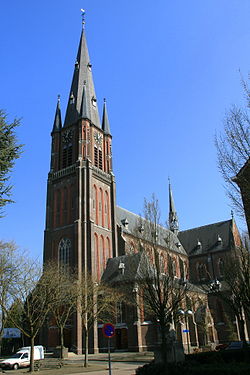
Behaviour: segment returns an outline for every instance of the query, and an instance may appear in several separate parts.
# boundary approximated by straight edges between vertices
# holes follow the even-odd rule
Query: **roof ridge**
[[[232,222],[232,219],[227,220],[223,221],[222,221],[209,224],[208,224],[201,226],[188,229],[180,231],[179,233],[181,233],[194,230],[206,227],[223,223]]]

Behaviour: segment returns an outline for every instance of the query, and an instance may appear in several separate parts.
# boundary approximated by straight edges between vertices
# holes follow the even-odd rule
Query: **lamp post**
[[[185,325],[186,329],[182,331],[186,333],[187,333],[187,340],[188,354],[190,354],[190,334],[188,322],[188,317],[192,316],[193,314],[192,310],[189,309],[185,311],[183,309],[179,309],[181,310],[178,310],[178,314],[182,316],[184,316],[185,321]]]
[[[221,287],[221,282],[217,279],[214,280],[214,281],[210,283],[210,292],[215,292],[215,293],[220,291]]]

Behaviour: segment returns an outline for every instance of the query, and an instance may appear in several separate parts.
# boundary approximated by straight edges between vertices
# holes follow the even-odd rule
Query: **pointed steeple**
[[[58,97],[55,116],[53,127],[52,133],[53,132],[57,132],[61,130],[62,126],[61,114],[60,103],[60,95],[58,95]]]
[[[105,134],[111,135],[110,130],[110,128],[108,116],[106,103],[106,99],[104,98],[103,112],[102,123],[102,130],[103,130]]]
[[[171,187],[170,180],[169,181],[169,227],[170,229],[173,233],[178,234],[179,229],[179,225],[177,213],[175,209],[174,201]]]
[[[100,127],[100,120],[98,110],[96,97],[93,80],[92,73],[92,65],[91,65],[87,46],[84,28],[82,30],[73,76],[67,108],[66,113],[64,125],[66,127],[76,122],[80,118],[82,118],[82,107],[85,107],[85,114],[88,113],[88,118],[92,123],[98,127]],[[83,97],[85,102],[82,104]],[[85,83],[85,90],[84,87],[84,81]]]

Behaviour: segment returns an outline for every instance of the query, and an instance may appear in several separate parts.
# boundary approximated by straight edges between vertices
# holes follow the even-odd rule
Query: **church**
[[[83,26],[80,39],[64,121],[62,120],[59,97],[57,103],[55,117],[51,134],[51,160],[47,184],[46,221],[44,236],[44,263],[50,260],[56,260],[77,269],[78,277],[87,269],[97,281],[102,279],[116,282],[120,275],[129,268],[128,254],[138,254],[138,236],[134,232],[138,228],[139,216],[116,205],[116,184],[112,164],[112,137],[106,104],[104,100],[101,118],[99,114],[92,72],[92,67]],[[193,286],[193,291],[201,295],[202,305],[195,302],[192,307],[193,315],[176,327],[178,341],[182,342],[186,350],[191,351],[208,344],[212,347],[221,342],[227,341],[232,331],[237,336],[237,323],[217,300],[213,298],[209,302],[209,297],[199,287],[200,283],[210,280],[220,280],[223,276],[222,267],[224,258],[240,241],[238,230],[233,218],[229,220],[181,232],[178,227],[178,220],[171,189],[169,185],[169,229],[161,227],[158,242],[160,252],[173,266],[175,279],[190,280]],[[116,323],[116,334],[112,343],[114,349],[139,351],[152,349],[158,341],[158,330],[152,322],[138,312],[137,316],[130,316],[124,312],[119,314]],[[82,353],[82,320],[76,315],[65,337],[65,346],[79,354]],[[100,333],[101,327],[96,326],[92,336],[91,351],[105,350],[105,344]],[[58,345],[57,336],[53,327],[49,327],[44,346],[51,347]],[[166,242],[166,238],[170,239],[170,247]],[[208,327],[204,335],[204,323]],[[202,321],[205,310],[206,322]]]

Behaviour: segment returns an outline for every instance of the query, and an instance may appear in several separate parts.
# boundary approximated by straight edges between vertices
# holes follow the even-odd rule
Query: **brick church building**
[[[116,205],[116,187],[112,164],[112,138],[108,116],[106,102],[103,103],[102,118],[99,114],[92,73],[92,67],[87,46],[84,27],[83,28],[78,49],[64,122],[62,121],[59,97],[52,130],[51,161],[47,185],[46,222],[44,241],[44,262],[56,259],[77,269],[78,277],[86,268],[98,281],[102,278],[114,282],[119,275],[120,265],[129,266],[128,254],[137,254],[138,237],[134,235],[138,222],[138,216]],[[172,262],[176,279],[189,279],[193,286],[193,292],[200,295],[201,304],[193,303],[193,317],[176,328],[178,340],[186,346],[196,348],[206,344],[227,340],[226,321],[222,306],[215,302],[210,312],[208,298],[198,285],[205,280],[221,279],[223,260],[239,241],[239,235],[234,219],[186,231],[179,232],[178,221],[171,190],[170,188],[170,229],[160,227],[159,250],[163,257],[167,257],[168,262]],[[116,320],[116,336],[112,344],[116,349],[145,350],[153,347],[158,339],[157,327],[139,314],[133,318],[125,313]],[[78,353],[82,353],[82,327],[81,320],[76,314],[65,340],[65,345]],[[92,339],[92,349],[96,351],[105,347],[96,327]],[[50,327],[44,345],[50,347],[55,345],[55,330]],[[206,314],[207,335],[206,340],[198,325],[205,308]],[[185,323],[189,329],[190,335],[183,334]],[[166,245],[165,237],[170,238],[171,247]],[[234,321],[234,330],[237,335],[237,325]]]

